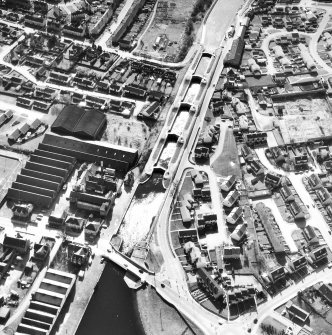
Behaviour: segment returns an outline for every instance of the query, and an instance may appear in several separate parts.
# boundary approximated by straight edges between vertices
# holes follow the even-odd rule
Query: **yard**
[[[285,331],[287,327],[282,323],[270,316],[269,316],[265,318],[261,324],[257,332],[257,335],[261,335],[270,334],[264,329],[268,329],[267,327],[271,327],[270,329],[272,329],[276,331],[272,334],[281,334]]]
[[[142,122],[125,119],[121,116],[111,115],[113,114],[107,114],[107,121],[108,125],[106,130],[102,138],[102,140],[116,145],[120,145],[132,148],[138,149],[139,152],[143,149],[145,142],[149,139],[150,132],[147,126]]]

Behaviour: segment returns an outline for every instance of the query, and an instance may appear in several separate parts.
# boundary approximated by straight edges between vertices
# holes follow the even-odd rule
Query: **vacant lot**
[[[149,28],[144,35],[140,48],[141,51],[150,55],[155,58],[165,58],[167,55],[167,60],[174,61],[178,54],[181,47],[183,37],[184,37],[185,28],[187,19],[189,18],[196,0],[165,0],[163,1],[159,1],[154,19]],[[155,49],[154,45],[158,37],[165,36],[166,40],[166,47],[161,51],[157,46]]]
[[[107,114],[107,128],[101,140],[114,144],[128,147],[138,149],[140,152],[149,136],[150,132],[148,128],[144,123],[134,120],[125,119],[121,116]]]
[[[262,326],[268,327],[269,326],[273,327],[274,331],[275,329],[277,334],[278,334],[286,330],[287,327],[283,324],[277,320],[272,317],[268,316],[263,321],[260,328],[258,329],[257,334],[259,335],[263,335],[267,334],[262,328]]]
[[[211,166],[216,174],[222,176],[227,176],[232,175],[241,176],[241,171],[238,157],[238,153],[235,140],[232,129],[226,128],[224,131],[226,132],[224,136],[220,135],[219,144],[214,156],[212,158],[212,162]]]

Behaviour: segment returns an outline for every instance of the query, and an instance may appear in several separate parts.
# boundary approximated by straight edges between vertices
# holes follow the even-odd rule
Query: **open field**
[[[140,48],[140,51],[150,55],[155,58],[164,58],[167,56],[167,60],[174,60],[177,56],[179,52],[184,34],[187,19],[190,17],[194,4],[197,0],[181,0],[175,1],[167,0],[165,1],[159,1],[155,16],[149,28],[144,35],[142,41]],[[162,51],[158,48],[154,48],[154,44],[159,36],[165,36],[167,41],[166,46]]]
[[[214,171],[217,175],[223,176],[227,176],[232,175],[241,176],[241,171],[238,157],[238,153],[235,140],[232,129],[227,128],[224,140],[222,149],[218,156],[214,159],[211,166]],[[222,137],[221,135],[219,140],[220,142]]]
[[[2,188],[6,182],[19,165],[19,161],[15,159],[8,157],[3,156],[0,152],[0,188]]]
[[[102,140],[113,144],[127,146],[125,147],[135,148],[141,151],[143,147],[149,136],[150,132],[147,126],[142,122],[125,119],[121,116],[111,115],[113,114],[107,114],[107,121],[108,125],[106,130],[102,138]]]

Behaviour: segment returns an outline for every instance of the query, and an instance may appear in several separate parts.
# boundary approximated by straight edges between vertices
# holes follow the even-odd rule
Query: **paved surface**
[[[233,22],[239,8],[243,6],[244,0],[218,0],[215,4],[213,9],[207,19],[203,27],[202,42],[207,51],[213,50],[220,45],[228,29]]]

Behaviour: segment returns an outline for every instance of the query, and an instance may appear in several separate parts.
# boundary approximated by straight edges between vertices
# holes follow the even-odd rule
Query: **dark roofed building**
[[[285,185],[280,189],[280,193],[282,197],[285,202],[294,201],[294,195],[292,191],[289,187],[290,186]]]
[[[317,174],[314,173],[310,175],[307,180],[308,180],[309,185],[314,189],[321,187],[322,185],[321,181]]]
[[[332,286],[329,282],[329,284],[322,283],[324,284],[320,284],[317,288],[317,290],[322,297],[326,300],[327,300],[330,305],[332,305]]]
[[[34,258],[41,261],[45,261],[48,256],[50,252],[50,247],[46,242],[45,244],[35,243],[34,246]]]
[[[224,61],[224,65],[227,66],[236,67],[236,68],[240,66],[242,59],[243,54],[245,45],[243,38],[236,38],[232,43],[231,49],[230,50],[226,56]]]
[[[324,187],[320,187],[320,188],[316,190],[316,193],[321,203],[325,206],[332,203],[332,198],[329,192]]]
[[[295,272],[300,270],[306,267],[307,265],[307,260],[305,256],[299,256],[299,257],[292,259],[289,260],[288,263],[291,270],[291,271]]]
[[[16,237],[12,237],[7,235],[5,235],[3,243],[3,246],[9,248],[13,249],[20,253],[26,253],[28,250],[30,246],[30,241],[26,239]]]
[[[57,118],[52,125],[51,128],[52,131],[61,134],[74,136],[86,139],[95,139],[99,138],[103,129],[106,124],[106,116],[101,112],[93,109],[85,110],[79,107],[72,105],[66,105],[63,109]]]
[[[327,250],[325,246],[321,246],[310,252],[310,257],[313,263],[316,263],[321,261],[327,258]]]
[[[197,230],[195,229],[187,229],[183,230],[179,230],[178,232],[178,235],[180,243],[184,243],[190,241],[196,242],[198,239],[197,234]]]
[[[281,266],[274,269],[275,270],[270,271],[269,276],[269,277],[273,283],[278,282],[276,281],[283,280],[285,277],[285,272],[284,267]]]
[[[317,245],[319,244],[319,240],[317,236],[313,227],[309,225],[307,225],[303,230],[303,232],[304,236],[307,241],[311,246],[313,245]]]
[[[296,305],[291,301],[289,301],[286,306],[286,309],[288,313],[291,317],[292,319],[295,318],[304,323],[306,322],[309,317],[310,314]]]
[[[289,209],[295,220],[296,219],[304,219],[305,217],[305,216],[300,206],[296,201],[292,201],[291,203],[290,201]]]
[[[264,181],[265,181],[265,184],[267,184],[271,186],[272,187],[278,187],[280,185],[281,181],[281,177],[280,176],[267,172],[269,173],[266,173]]]
[[[212,295],[215,300],[222,298],[224,295],[224,291],[220,285],[215,281],[207,271],[205,268],[200,268],[198,269],[197,270],[197,282],[208,292]]]
[[[110,167],[114,169],[127,172],[130,167],[134,166],[138,158],[138,151],[135,149],[116,145],[112,145],[105,142],[99,142],[93,143],[65,137],[57,136],[50,134],[46,134],[43,141],[38,148],[42,150],[46,150],[73,157],[82,162],[97,163],[103,162],[105,167]]]
[[[30,161],[27,162],[25,167],[17,177],[16,181],[13,182],[7,193],[7,198],[16,201],[21,201],[30,203],[43,208],[49,208],[56,197],[60,189],[74,167],[76,161],[73,157],[62,155],[54,154],[50,151],[41,150],[37,149],[30,157]]]

